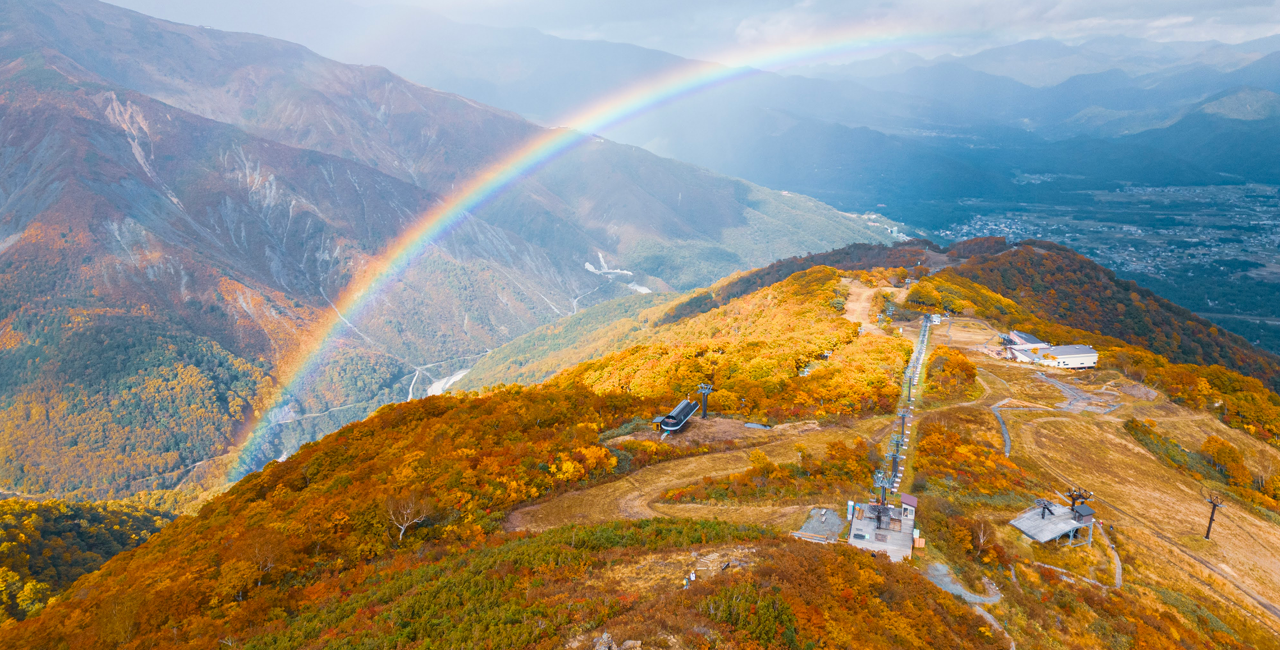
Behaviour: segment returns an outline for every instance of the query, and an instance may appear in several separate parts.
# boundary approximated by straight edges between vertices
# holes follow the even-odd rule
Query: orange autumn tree
[[[927,395],[940,400],[969,396],[981,387],[976,384],[977,368],[961,351],[947,346],[937,346],[926,365],[926,373]]]
[[[1216,469],[1224,474],[1230,485],[1238,487],[1249,486],[1252,482],[1253,476],[1245,464],[1243,455],[1238,447],[1217,436],[1211,435],[1206,438],[1200,449],[1200,453],[1210,460]]]

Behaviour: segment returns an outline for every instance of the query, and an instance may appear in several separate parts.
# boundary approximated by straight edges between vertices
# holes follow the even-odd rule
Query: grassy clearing
[[[728,521],[780,526],[785,530],[797,528],[809,506],[833,506],[828,498],[816,497],[813,504],[789,504],[785,506],[698,505],[654,504],[665,490],[684,486],[702,479],[744,471],[750,468],[749,448],[680,459],[644,468],[618,481],[558,496],[546,502],[515,511],[507,520],[507,528],[539,531],[570,523],[594,523],[622,519],[635,519],[662,515],[704,518],[718,518]],[[821,454],[827,442],[839,440],[848,443],[860,438],[876,441],[887,433],[890,417],[877,417],[855,422],[852,426],[797,430],[778,441],[757,447],[774,462],[794,462],[799,458],[794,446],[801,443],[816,454]]]

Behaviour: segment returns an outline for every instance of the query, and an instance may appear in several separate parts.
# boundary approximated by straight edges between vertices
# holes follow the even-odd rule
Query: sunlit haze
[[[1124,36],[1162,41],[1217,41],[1235,43],[1280,33],[1280,13],[1275,2],[1245,0],[1112,2],[1104,0],[1053,1],[1047,0],[897,0],[886,2],[739,0],[656,0],[652,2],[601,2],[590,0],[403,0],[396,2],[349,0],[302,2],[298,0],[231,0],[213,3],[202,0],[117,0],[115,4],[176,21],[275,35],[294,34],[298,28],[331,21],[333,26],[350,25],[351,30],[331,29],[323,36],[333,45],[366,37],[369,31],[395,32],[407,9],[427,10],[460,22],[503,27],[530,27],[565,38],[603,40],[640,45],[689,57],[714,60],[724,52],[791,42],[821,35],[833,29],[883,29],[937,35],[904,45],[904,49],[926,56],[968,54],[981,49],[1028,39],[1047,38],[1074,41],[1100,36]],[[854,51],[849,58],[864,58],[866,54]]]

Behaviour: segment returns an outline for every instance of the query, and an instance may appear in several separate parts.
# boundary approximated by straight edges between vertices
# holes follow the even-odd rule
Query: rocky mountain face
[[[454,188],[544,131],[514,115],[406,82],[380,68],[342,65],[283,41],[171,24],[94,1],[0,2],[0,317],[0,488],[24,493],[104,496],[172,486],[231,447],[255,412],[278,425],[260,460],[277,457],[388,402],[426,394],[430,386],[519,334],[600,301],[633,293],[628,283],[655,290],[699,284],[776,257],[858,241],[892,239],[889,228],[846,215],[804,197],[780,194],[599,139],[547,165],[439,237],[351,321],[308,379],[267,414],[282,362],[308,351],[299,346],[353,279]],[[631,274],[601,272],[630,264]]]

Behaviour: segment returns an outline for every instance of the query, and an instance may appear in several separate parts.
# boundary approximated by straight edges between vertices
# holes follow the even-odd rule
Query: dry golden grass
[[[635,593],[658,593],[671,591],[683,586],[685,578],[696,572],[698,579],[706,579],[724,573],[739,571],[755,563],[756,547],[740,545],[718,545],[700,548],[696,551],[683,550],[649,554],[634,562],[621,562],[598,574],[587,583],[587,587],[598,586],[621,587],[627,591]]]
[[[946,319],[941,325],[934,326],[931,335],[931,343],[959,348],[977,348],[990,344],[999,345],[999,331],[980,319],[964,317]]]
[[[778,526],[784,530],[797,529],[811,506],[836,507],[826,499],[817,499],[811,504],[793,504],[785,506],[720,506],[661,504],[654,503],[665,490],[688,485],[707,477],[714,477],[744,471],[750,467],[749,456],[754,449],[762,450],[773,462],[795,462],[798,458],[794,445],[801,444],[820,457],[827,443],[836,440],[851,442],[858,438],[877,440],[887,434],[893,423],[890,417],[877,417],[860,421],[849,427],[816,428],[803,426],[782,426],[772,431],[782,439],[762,446],[678,459],[643,468],[619,480],[558,496],[548,501],[513,511],[506,522],[507,529],[539,531],[571,523],[600,523],[621,519],[636,519],[660,516],[691,517]]]
[[[906,295],[908,289],[883,287],[875,288],[869,287],[856,280],[846,279],[842,282],[849,290],[845,308],[845,318],[853,322],[863,323],[861,333],[885,336],[886,332],[878,326],[876,317],[871,313],[872,299],[877,292],[883,291],[892,294],[894,302],[900,302]]]
[[[1272,603],[1280,603],[1280,527],[1236,506],[1220,511],[1211,542],[1202,540],[1209,510],[1195,481],[1162,463],[1123,431],[1123,421],[1130,417],[1152,419],[1161,432],[1194,451],[1210,433],[1224,438],[1244,449],[1255,467],[1268,459],[1280,466],[1280,457],[1274,449],[1220,423],[1211,415],[1178,407],[1160,396],[1153,400],[1141,400],[1113,389],[1125,380],[1105,371],[1075,372],[1051,372],[1058,379],[1077,377],[1082,381],[1070,383],[1086,390],[1107,390],[1106,397],[1123,405],[1107,415],[1056,411],[1003,411],[1013,440],[1013,459],[1061,492],[1075,484],[1094,491],[1100,525],[1117,527],[1110,533],[1123,557],[1126,581],[1136,577],[1146,583],[1207,592],[1229,606],[1245,608],[1254,619],[1280,631],[1280,620],[1263,612],[1254,595]],[[990,403],[1006,398],[1043,405],[1055,405],[1064,400],[1058,389],[1034,377],[1035,370],[988,358],[980,361],[980,375],[992,390],[981,402]],[[1015,546],[1022,555],[1029,550],[1036,561],[1057,565],[1109,585],[1109,562],[1097,548],[1091,551],[1053,551],[1019,541]],[[1095,536],[1095,547],[1106,544]]]

